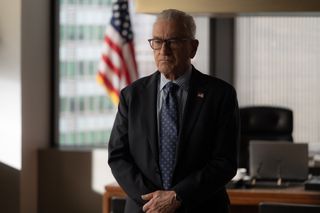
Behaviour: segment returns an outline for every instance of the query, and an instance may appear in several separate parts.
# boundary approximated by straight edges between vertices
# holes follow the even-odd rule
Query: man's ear
[[[196,54],[199,43],[199,41],[195,39],[191,41],[191,45],[190,58],[192,59],[195,55]]]

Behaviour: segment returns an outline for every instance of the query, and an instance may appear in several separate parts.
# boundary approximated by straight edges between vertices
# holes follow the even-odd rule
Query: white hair
[[[156,22],[160,20],[164,20],[173,21],[181,23],[184,28],[185,32],[186,32],[187,36],[193,39],[195,38],[196,28],[195,22],[193,17],[185,12],[174,9],[166,9],[168,10],[163,10],[157,17]]]

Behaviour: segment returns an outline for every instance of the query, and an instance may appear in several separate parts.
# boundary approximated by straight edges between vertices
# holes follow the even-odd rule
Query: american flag
[[[104,39],[104,45],[98,71],[97,79],[106,89],[113,103],[117,105],[119,101],[120,90],[138,78],[137,64],[136,64],[134,47],[133,42],[133,33],[131,29],[131,25],[128,4],[127,0],[115,0],[112,5],[112,13],[111,22],[106,29]]]

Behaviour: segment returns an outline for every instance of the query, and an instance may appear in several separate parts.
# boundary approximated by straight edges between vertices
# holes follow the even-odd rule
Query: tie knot
[[[165,88],[163,88],[169,92],[174,92],[178,90],[179,86],[178,84],[172,82],[168,82],[165,86]]]

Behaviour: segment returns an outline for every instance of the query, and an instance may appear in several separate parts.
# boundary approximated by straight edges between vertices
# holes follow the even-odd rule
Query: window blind
[[[320,17],[282,16],[243,16],[236,19],[235,86],[237,90],[240,106],[257,105],[272,105],[288,107],[293,110],[294,116],[294,127],[293,136],[295,142],[320,143]]]

